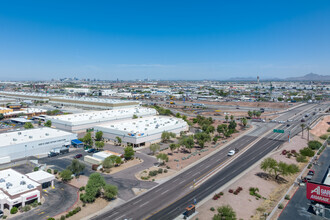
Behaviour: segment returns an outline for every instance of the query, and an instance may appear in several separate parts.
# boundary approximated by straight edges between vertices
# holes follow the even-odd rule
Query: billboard
[[[307,182],[306,193],[306,195],[307,199],[327,204],[330,204],[330,186],[323,185],[310,182]]]

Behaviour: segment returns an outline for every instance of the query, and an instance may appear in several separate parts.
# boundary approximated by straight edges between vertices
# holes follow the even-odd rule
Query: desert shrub
[[[307,147],[304,148],[300,150],[300,154],[304,156],[312,157],[316,154],[315,153],[311,148]]]
[[[320,139],[325,140],[328,138],[328,135],[326,134],[323,135],[322,136],[321,134]]]
[[[282,152],[282,155],[286,155],[287,153],[286,149],[285,151],[284,149]]]
[[[81,191],[85,190],[85,186],[83,186],[78,189]]]
[[[287,194],[286,196],[285,194],[285,199],[288,200],[290,200],[290,196]]]
[[[65,216],[63,214],[60,218],[60,220],[65,220]]]
[[[164,173],[167,173],[169,171],[166,169],[164,169]]]
[[[149,176],[156,176],[158,173],[158,171],[156,170],[152,171],[149,171]]]
[[[296,150],[291,150],[291,153],[295,155],[297,153]]]
[[[231,189],[230,188],[228,192],[230,193],[233,193],[233,190]]]
[[[16,207],[12,207],[12,209],[10,211],[11,214],[16,214],[18,212],[18,208]]]
[[[30,211],[31,210],[31,206],[27,205],[25,206],[21,209],[25,212]]]
[[[222,192],[218,193],[222,196],[224,193]]]
[[[308,167],[309,170],[312,166],[312,164],[309,164]]]
[[[281,202],[278,206],[278,209],[283,209],[284,207],[282,203]]]
[[[306,156],[302,155],[300,155],[296,157],[296,161],[302,163],[307,162]]]
[[[4,214],[2,218],[5,219],[8,217],[5,215]]]
[[[158,171],[158,173],[161,173],[159,174],[163,173],[163,169],[161,168],[159,168]]]
[[[40,169],[38,167],[34,167],[34,171],[38,171]]]
[[[309,141],[308,143],[308,147],[313,150],[315,150],[319,149],[322,145],[319,141]]]
[[[51,174],[52,172],[52,170],[51,169],[47,169],[47,172]]]
[[[215,209],[216,208],[212,207],[211,206],[210,211],[215,211]]]

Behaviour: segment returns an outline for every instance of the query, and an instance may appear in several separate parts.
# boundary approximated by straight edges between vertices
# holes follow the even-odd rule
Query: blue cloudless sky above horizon
[[[188,1],[184,0],[176,1],[129,1],[125,0],[115,1],[12,1],[0,1],[0,80],[45,79],[68,77],[108,79],[142,79],[146,78],[157,79],[227,79],[231,77],[240,77],[283,78],[291,76],[299,76],[312,72],[323,75],[330,75],[330,0],[310,1],[305,0],[277,1]]]

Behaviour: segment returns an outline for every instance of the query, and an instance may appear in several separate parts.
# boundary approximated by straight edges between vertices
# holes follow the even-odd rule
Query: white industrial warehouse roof
[[[46,97],[57,96],[59,95],[44,93],[34,93],[22,92],[6,91],[1,91],[0,94],[14,95],[17,96],[26,96],[41,97]]]
[[[49,119],[55,122],[69,122],[73,123],[76,122],[80,124],[86,123],[99,122],[119,119],[123,118],[132,117],[134,114],[138,116],[149,115],[156,115],[156,112],[157,113],[155,109],[149,108],[138,107],[136,108],[129,108],[117,109],[101,111],[96,111],[84,113],[79,113],[66,115],[56,116],[47,116],[47,119]]]
[[[27,173],[26,176],[27,176],[33,180],[40,183],[45,181],[44,180],[52,181],[51,180],[55,179],[55,176],[47,172],[40,170],[39,171],[31,172],[32,173]]]
[[[106,99],[100,98],[82,97],[76,97],[64,96],[62,97],[58,97],[57,99],[69,100],[78,101],[88,102],[105,103],[115,104],[124,103],[133,103],[131,102],[140,103],[137,101],[132,101],[116,99]]]
[[[19,131],[3,133],[0,134],[0,147],[5,146],[16,144],[24,143],[34,141],[46,139],[59,137],[72,134],[68,132],[50,128],[46,127],[41,128],[31,129],[30,129]]]
[[[96,130],[104,128],[106,133],[106,130],[112,130],[119,131],[125,133],[129,136],[143,136],[147,134],[151,134],[152,133],[165,131],[178,128],[187,126],[187,124],[184,120],[172,117],[160,116],[150,116],[152,117],[139,118],[137,119],[114,122],[97,126],[95,128]]]
[[[1,197],[7,196],[3,193],[4,192],[6,192],[12,196],[23,193],[32,189],[36,189],[40,184],[28,178],[27,176],[20,173],[12,169],[8,169],[0,171],[0,188],[3,192],[0,192]]]

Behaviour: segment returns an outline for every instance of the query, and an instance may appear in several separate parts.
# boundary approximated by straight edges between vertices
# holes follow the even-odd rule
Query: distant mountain
[[[306,75],[301,77],[291,77],[284,79],[287,81],[330,81],[330,75],[319,75],[314,73],[310,73]]]
[[[230,81],[256,81],[257,80],[256,77],[233,77],[228,79]]]

